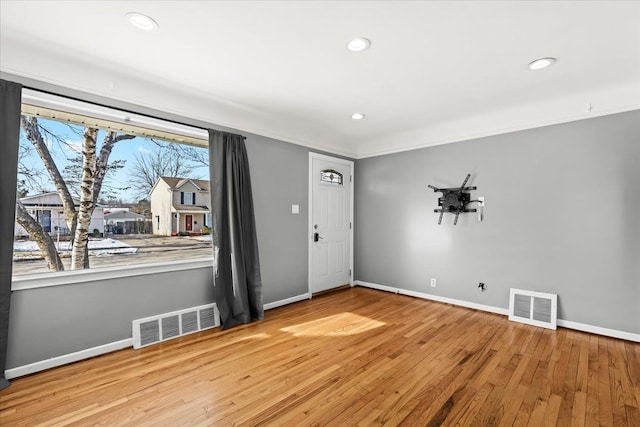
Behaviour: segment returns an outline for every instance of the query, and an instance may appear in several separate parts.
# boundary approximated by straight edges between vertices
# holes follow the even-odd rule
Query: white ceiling
[[[269,1],[192,2],[188,1],[0,1],[0,70],[79,90],[358,158],[640,108],[640,1],[451,2]],[[132,27],[123,15],[131,10],[148,14],[160,24],[156,32],[144,33]],[[362,53],[351,53],[344,48],[348,40],[357,35],[371,39],[371,49]],[[535,58],[557,56],[558,62],[547,70],[529,71],[526,65]],[[367,114],[364,120],[354,121],[349,117],[356,111]]]

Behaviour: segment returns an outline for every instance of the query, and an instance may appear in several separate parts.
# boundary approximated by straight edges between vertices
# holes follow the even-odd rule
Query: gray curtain
[[[214,298],[220,313],[222,329],[249,322],[253,319],[263,320],[264,315],[261,276],[248,160],[243,136],[213,130],[209,130],[209,146],[213,245],[214,251]]]
[[[0,79],[0,158],[2,162],[0,169],[0,391],[9,385],[4,373],[6,362],[10,305],[15,212],[17,168],[20,126],[21,100],[22,85]]]

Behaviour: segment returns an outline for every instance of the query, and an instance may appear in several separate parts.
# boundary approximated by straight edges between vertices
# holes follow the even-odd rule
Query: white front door
[[[330,289],[351,283],[352,253],[352,186],[353,162],[314,153],[310,153],[310,256],[310,292],[313,293]]]

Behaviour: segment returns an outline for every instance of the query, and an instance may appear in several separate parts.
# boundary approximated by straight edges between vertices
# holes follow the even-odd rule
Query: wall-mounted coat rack
[[[470,203],[478,201],[476,200],[471,200],[471,194],[467,191],[477,190],[476,186],[465,187],[471,175],[469,173],[462,184],[460,188],[440,188],[430,185],[427,186],[435,191],[433,192],[441,192],[442,196],[438,200],[438,205],[440,208],[433,210],[440,213],[438,224],[440,225],[445,212],[455,214],[454,225],[456,225],[460,213],[469,212],[476,212],[476,209],[468,209],[466,206]]]

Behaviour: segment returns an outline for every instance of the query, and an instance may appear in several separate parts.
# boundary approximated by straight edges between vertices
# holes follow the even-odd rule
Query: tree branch
[[[95,173],[92,192],[93,196],[93,204],[97,203],[108,168],[109,158],[114,145],[119,142],[125,140],[130,140],[137,137],[134,135],[122,134],[118,136],[116,132],[110,131],[105,135],[99,156],[96,161]]]
[[[77,215],[73,199],[62,176],[55,163],[40,131],[40,128],[36,117],[21,115],[21,124],[29,141],[33,144],[35,148],[42,160],[53,181],[57,191],[62,201],[66,223],[69,230],[75,230],[76,219]]]
[[[52,238],[32,216],[28,212],[22,203],[19,198],[16,201],[16,222],[26,230],[39,247],[47,264],[50,271],[63,271],[64,267],[58,253]]]

